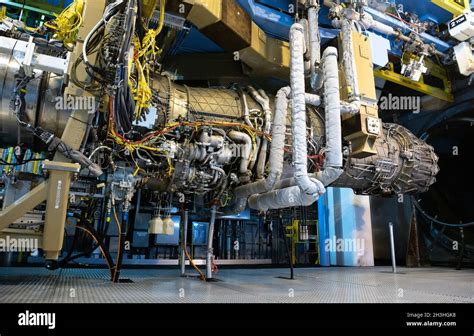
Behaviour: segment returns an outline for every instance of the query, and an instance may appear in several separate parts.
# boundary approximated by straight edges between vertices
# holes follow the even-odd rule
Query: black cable
[[[0,164],[4,166],[8,166],[15,167],[22,166],[32,162],[39,162],[47,160],[45,159],[33,159],[23,160],[22,163],[8,163],[2,159],[0,159]]]
[[[70,262],[72,262],[77,259],[89,255],[99,248],[101,248],[104,252],[104,256],[106,259],[107,264],[111,266],[111,280],[114,276],[114,264],[113,260],[104,243],[105,242],[106,232],[101,235],[95,230],[92,224],[93,220],[93,215],[97,206],[98,200],[93,199],[87,208],[87,210],[79,215],[78,222],[77,226],[86,229],[91,233],[93,238],[92,243],[92,247],[88,251],[77,254],[73,256],[72,255],[77,244],[78,233],[81,229],[76,229],[74,236],[73,244],[69,250],[67,256],[59,262],[60,267],[65,267]]]
[[[145,28],[143,24],[143,5],[142,0],[138,0],[137,6],[138,6],[137,16],[136,25],[136,32],[139,38],[141,44],[143,41],[143,39],[145,35]]]
[[[471,222],[463,224],[452,224],[441,221],[429,215],[426,211],[421,208],[421,206],[415,198],[413,198],[413,203],[414,205],[421,215],[433,223],[448,227],[457,228],[462,228],[467,227],[474,226],[474,222]]]
[[[73,238],[73,241],[70,248],[69,249],[66,256],[61,260],[60,260],[58,264],[60,268],[61,268],[65,267],[68,263],[74,259],[73,254],[77,243],[78,235],[79,230],[75,230]]]
[[[434,251],[435,247],[439,245],[443,250],[453,255],[455,251],[453,248],[453,244],[456,240],[449,237],[445,232],[447,228],[446,226],[442,226],[440,230],[436,230],[429,221],[427,221],[425,217],[421,217],[421,221],[426,224],[421,226],[423,231],[426,235],[426,237],[429,237],[430,243],[426,253],[422,257],[426,257],[426,255]],[[464,254],[466,257],[470,257],[474,256],[474,249],[468,245],[465,245]],[[459,253],[455,256],[458,257]]]
[[[124,254],[125,241],[127,236],[128,226],[128,220],[122,218],[121,228],[120,251],[118,255],[117,256],[117,260],[115,270],[113,277],[113,282],[117,283],[120,279],[120,275],[122,267]]]
[[[128,81],[128,68],[127,53],[130,49],[132,43],[133,31],[132,27],[134,18],[136,18],[134,9],[135,5],[135,1],[131,0],[127,9],[126,16],[124,20],[125,33],[118,56],[117,64],[120,64],[119,75],[119,79],[115,109],[116,122],[118,122],[119,130],[126,133],[130,131],[133,124],[132,120],[134,116],[129,112],[135,110],[134,103]]]
[[[90,231],[93,236],[97,241],[99,246],[102,250],[106,259],[108,265],[110,265],[111,279],[113,279],[115,273],[114,270],[114,263],[109,251],[106,248],[103,242],[99,239],[98,234],[95,229],[87,225],[81,225],[78,227],[82,227]]]

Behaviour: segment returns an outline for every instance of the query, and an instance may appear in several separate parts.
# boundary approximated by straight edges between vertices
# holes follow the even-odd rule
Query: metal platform
[[[463,303],[474,302],[474,270],[457,271],[445,268],[398,269],[402,274],[390,274],[390,268],[377,267],[375,268],[317,268],[296,270],[297,279],[292,281],[279,278],[289,275],[287,269],[232,269],[220,270],[217,276],[219,282],[206,283],[194,278],[179,278],[179,270],[169,269],[139,270],[122,270],[123,277],[131,279],[133,283],[112,284],[109,280],[108,270],[70,269],[51,272],[41,268],[0,268],[0,303]]]

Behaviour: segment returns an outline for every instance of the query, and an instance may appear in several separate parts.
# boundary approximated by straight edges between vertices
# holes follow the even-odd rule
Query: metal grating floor
[[[39,268],[0,268],[0,303],[463,303],[474,302],[474,270],[457,271],[445,268],[398,269],[404,274],[390,274],[390,268],[378,267],[374,268],[328,268],[296,269],[297,279],[293,281],[277,278],[281,276],[288,276],[288,269],[232,269],[220,270],[217,276],[219,282],[206,283],[194,278],[179,278],[179,270],[162,269],[154,270],[122,270],[123,277],[131,279],[133,283],[111,284],[107,270],[69,269],[52,272]]]

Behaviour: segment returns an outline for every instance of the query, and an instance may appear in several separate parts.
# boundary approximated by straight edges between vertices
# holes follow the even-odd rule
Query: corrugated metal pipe
[[[239,152],[241,159],[240,167],[239,172],[242,174],[247,174],[248,170],[249,162],[251,158],[252,146],[253,145],[251,137],[247,134],[242,132],[234,131],[234,130],[228,133],[229,138],[233,140],[236,143],[242,145]]]
[[[264,128],[263,130],[265,134],[270,134],[272,127],[272,112],[270,104],[270,99],[265,92],[266,91],[260,90],[258,91],[251,86],[249,86],[248,89],[253,98],[261,105],[264,113]],[[257,165],[257,179],[264,179],[265,167],[267,161],[268,143],[267,139],[263,138],[261,143],[260,148]]]

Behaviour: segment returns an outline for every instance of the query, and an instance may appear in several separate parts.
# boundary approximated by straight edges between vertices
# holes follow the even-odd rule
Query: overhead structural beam
[[[456,17],[460,15],[469,10],[470,10],[470,1],[468,0],[431,0],[431,2],[451,13]]]

